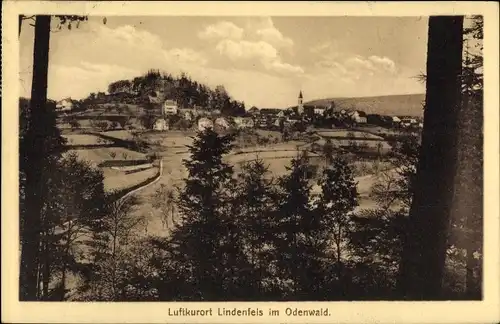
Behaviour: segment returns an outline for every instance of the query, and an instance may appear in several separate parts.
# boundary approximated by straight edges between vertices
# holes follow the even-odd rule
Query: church
[[[303,96],[302,91],[299,92],[298,101],[297,112],[300,116],[301,115],[304,113]]]
[[[323,116],[326,110],[335,108],[334,107],[334,105],[333,100],[328,107],[327,107],[320,105],[304,105],[303,100],[303,94],[301,90],[300,91],[298,97],[298,104],[296,110],[294,109],[295,110],[297,114],[301,115],[305,114],[309,116],[316,115]]]

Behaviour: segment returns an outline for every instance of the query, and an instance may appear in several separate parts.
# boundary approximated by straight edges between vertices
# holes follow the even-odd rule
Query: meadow
[[[106,145],[106,147],[94,147],[86,149],[80,147],[69,151],[77,153],[79,157],[101,167],[104,175],[105,190],[125,190],[153,177],[158,173],[158,167],[148,161],[148,155],[153,153],[163,161],[163,173],[157,182],[140,190],[135,194],[140,202],[132,211],[134,215],[147,217],[145,232],[165,235],[169,230],[161,220],[161,212],[152,206],[156,191],[163,185],[174,190],[181,187],[187,174],[182,162],[189,157],[188,146],[192,144],[197,132],[172,130],[164,132],[129,130],[124,129],[103,131],[94,130],[95,134],[81,134],[81,131],[66,129],[63,136],[74,145]],[[240,133],[235,139],[233,150],[225,157],[225,161],[232,165],[236,174],[240,173],[244,163],[259,158],[268,166],[270,176],[277,177],[285,175],[292,159],[297,156],[299,150],[307,150],[311,164],[321,168],[326,166],[326,160],[319,155],[328,138],[335,147],[345,147],[354,143],[370,150],[390,151],[391,147],[382,137],[377,135],[382,130],[368,129],[347,130],[343,129],[316,129],[307,139],[283,141],[282,135],[279,131],[256,129]],[[351,163],[360,194],[360,209],[375,207],[375,202],[369,197],[369,193],[378,173],[387,169],[391,166],[384,161],[361,160],[352,159]],[[122,147],[126,141],[133,142],[137,140],[143,141],[150,146],[145,152],[139,152],[129,147]],[[109,114],[115,106],[102,107],[102,113]],[[79,123],[87,126],[82,118]],[[311,185],[316,185],[316,179]]]

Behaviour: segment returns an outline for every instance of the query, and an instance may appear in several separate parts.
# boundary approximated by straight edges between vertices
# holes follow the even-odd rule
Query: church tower
[[[303,101],[303,95],[301,90],[299,93],[298,99],[298,103],[297,110],[298,114],[303,114],[304,110]]]

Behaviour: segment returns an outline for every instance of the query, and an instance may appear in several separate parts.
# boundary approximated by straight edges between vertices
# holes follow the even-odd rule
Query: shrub
[[[107,130],[109,126],[107,122],[105,121],[100,121],[95,123],[95,127],[101,130],[101,131],[105,131]]]

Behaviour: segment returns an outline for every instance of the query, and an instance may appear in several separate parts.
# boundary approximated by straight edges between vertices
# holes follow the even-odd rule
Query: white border
[[[2,181],[2,272],[2,322],[34,322],[159,323],[175,322],[192,323],[266,323],[273,322],[302,323],[330,323],[334,322],[357,323],[468,323],[472,322],[491,323],[500,321],[499,290],[498,280],[499,276],[499,172],[499,91],[499,58],[498,47],[499,41],[498,4],[491,2],[270,2],[64,2],[4,1],[2,15]],[[18,303],[18,197],[17,193],[18,169],[18,121],[17,104],[19,89],[18,74],[19,64],[18,13],[29,14],[49,13],[54,14],[102,15],[207,16],[379,16],[421,16],[455,14],[484,14],[485,123],[484,161],[485,175],[484,282],[484,300],[480,302],[387,302],[273,303],[43,303]],[[328,307],[334,316],[322,318],[290,317],[227,317],[223,318],[197,317],[172,318],[168,316],[167,309],[173,307],[187,306],[191,309],[224,306],[224,307],[261,308],[266,316],[269,308],[279,309],[282,315],[286,307],[297,307],[301,308],[319,306]]]

